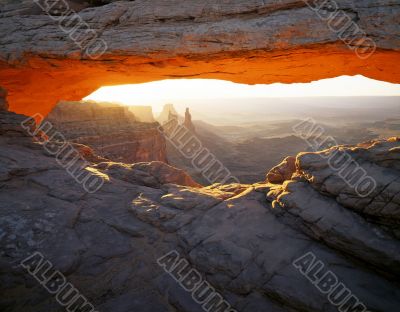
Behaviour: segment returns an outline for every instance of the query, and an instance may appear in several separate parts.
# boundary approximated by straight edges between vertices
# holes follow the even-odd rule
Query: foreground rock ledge
[[[251,185],[238,184],[203,187],[196,185],[182,172],[161,163],[144,163],[131,165],[105,162],[99,158],[86,169],[105,178],[105,185],[94,194],[89,194],[50,156],[45,154],[41,145],[32,141],[18,125],[26,117],[7,112],[0,112],[0,309],[6,311],[61,311],[65,310],[18,264],[28,253],[41,252],[93,303],[98,311],[128,312],[173,311],[185,312],[202,311],[186,292],[155,263],[157,259],[172,250],[177,250],[239,311],[247,312],[322,311],[338,311],[318,289],[292,265],[293,261],[310,251],[325,264],[324,271],[332,271],[370,311],[397,312],[400,301],[399,276],[400,260],[399,223],[400,139],[396,138],[340,148],[351,154],[377,182],[377,189],[364,201],[360,201],[346,184],[331,172],[318,153],[297,154],[295,170],[290,179],[278,184],[263,183]],[[338,146],[320,153],[333,153]]]
[[[362,60],[346,47],[320,18],[300,0],[268,1],[219,0],[205,3],[201,1],[155,0],[118,1],[111,4],[79,11],[80,17],[107,43],[108,51],[96,60],[86,57],[68,36],[60,30],[58,23],[41,12],[32,1],[22,1],[16,4],[10,0],[6,0],[0,13],[0,82],[9,92],[10,110],[31,115],[38,112],[46,115],[59,99],[78,100],[104,85],[110,85],[145,82],[169,78],[215,78],[244,83],[304,82],[343,75],[361,74],[371,78],[393,82],[400,82],[399,58],[400,54],[399,27],[400,9],[399,1],[337,1],[340,7],[377,45],[377,51],[366,60]]]

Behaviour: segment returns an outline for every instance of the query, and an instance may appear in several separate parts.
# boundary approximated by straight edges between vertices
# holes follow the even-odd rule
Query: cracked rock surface
[[[43,152],[43,146],[19,130],[14,121],[25,117],[10,113],[2,113],[0,130],[14,127],[14,131],[0,131],[0,308],[4,311],[61,311],[65,310],[18,264],[30,253],[39,251],[59,269],[99,311],[127,312],[132,311],[176,311],[183,312],[202,311],[201,307],[167,274],[157,264],[157,259],[172,250],[177,250],[238,311],[252,312],[257,311],[281,312],[286,311],[337,311],[337,307],[330,304],[326,296],[293,266],[292,262],[310,251],[323,262],[326,270],[332,271],[370,311],[396,312],[400,303],[399,275],[400,261],[399,223],[400,209],[398,198],[399,155],[400,139],[394,139],[370,142],[358,146],[336,147],[317,153],[304,153],[297,155],[292,179],[276,184],[267,183],[200,186],[183,177],[171,180],[173,170],[157,163],[123,164],[100,161],[89,166],[90,172],[106,177],[104,185],[95,193],[88,193],[56,162],[55,158]],[[356,198],[351,188],[332,173],[320,154],[330,154],[346,151],[367,168],[367,173],[377,181],[376,190],[362,200]],[[185,173],[175,172],[175,177]]]
[[[172,56],[185,53],[201,55],[222,52],[262,49],[293,48],[310,44],[333,43],[338,41],[337,37],[318,16],[315,12],[309,9],[304,1],[292,0],[274,1],[270,0],[262,1],[258,0],[244,1],[240,0],[201,2],[194,0],[186,0],[183,6],[180,0],[138,0],[134,1],[118,1],[102,6],[77,10],[84,21],[93,29],[97,30],[99,36],[109,44],[109,53],[116,55],[147,55],[153,53],[161,53]],[[15,1],[5,0],[2,5],[0,29],[5,29],[1,33],[0,42],[5,43],[1,51],[2,59],[26,52],[41,54],[66,56],[78,53],[80,49],[67,37],[60,41],[54,41],[50,39],[64,34],[58,26],[58,20],[49,18],[37,5],[28,1]],[[399,39],[394,37],[399,33],[399,26],[389,20],[399,14],[399,3],[393,0],[375,1],[337,1],[339,8],[347,13],[348,17],[357,22],[367,34],[373,36],[379,48],[399,50]],[[295,36],[295,32],[298,27],[308,36]],[[27,6],[31,6],[31,11],[26,11],[20,12]],[[69,8],[74,9],[73,1],[69,1]],[[28,40],[35,32],[35,41]],[[370,18],[376,19],[376,23],[369,23]]]

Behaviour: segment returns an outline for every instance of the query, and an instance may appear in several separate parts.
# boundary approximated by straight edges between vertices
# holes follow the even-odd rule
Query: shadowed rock
[[[0,86],[0,111],[7,111],[8,109],[7,95],[7,91],[5,89]]]
[[[43,152],[42,144],[16,138],[11,131],[2,131],[0,137],[0,309],[6,311],[60,311],[64,310],[18,263],[30,253],[38,251],[51,261],[97,309],[110,309],[117,312],[134,311],[201,311],[201,307],[169,276],[157,264],[157,259],[172,250],[177,250],[238,311],[252,312],[257,311],[279,312],[288,311],[332,312],[338,310],[316,286],[323,273],[331,271],[369,311],[396,312],[400,303],[399,272],[400,251],[398,218],[400,210],[397,184],[399,139],[381,140],[353,146],[333,147],[325,152],[297,154],[295,175],[281,184],[237,184],[202,187],[192,184],[184,172],[158,162],[130,164],[107,162],[89,164],[87,170],[104,178],[104,184],[96,193],[88,193],[50,156]],[[367,199],[357,198],[351,188],[330,169],[322,155],[330,155],[336,151],[347,152],[366,168],[367,173],[377,181],[377,188]],[[291,264],[310,251],[323,265],[323,272],[313,276],[315,285]],[[7,112],[10,120],[24,118]]]

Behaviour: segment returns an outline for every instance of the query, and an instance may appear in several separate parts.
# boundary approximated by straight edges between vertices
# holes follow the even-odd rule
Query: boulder
[[[293,174],[296,170],[296,164],[295,166],[296,159],[295,157],[289,156],[284,159],[280,164],[274,167],[267,173],[266,180],[267,182],[275,184],[280,184],[284,182],[285,180],[289,180],[291,179]]]

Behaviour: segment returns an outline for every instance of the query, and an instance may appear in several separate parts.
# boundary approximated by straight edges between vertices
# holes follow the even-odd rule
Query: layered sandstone
[[[276,184],[282,183],[287,180],[291,180],[291,178],[293,174],[296,170],[295,164],[296,158],[291,156],[285,158],[280,164],[274,167],[268,172],[266,177],[267,181],[271,183]]]
[[[53,109],[46,119],[58,131],[68,140],[71,142],[83,144],[92,147],[97,154],[110,160],[130,163],[146,161],[160,161],[167,162],[166,149],[166,143],[164,137],[158,128],[159,124],[155,122],[148,123],[137,121],[137,117],[133,114],[130,108],[114,104],[86,102],[68,102],[62,101]]]
[[[324,151],[303,153],[298,154],[296,158],[284,162],[270,171],[267,175],[267,181],[278,184],[271,192],[274,206],[290,214],[308,213],[307,218],[318,220],[314,213],[321,215],[325,213],[320,203],[324,196],[332,198],[328,203],[332,204],[330,213],[334,214],[334,210],[343,211],[342,206],[355,212],[363,217],[381,225],[387,230],[393,231],[393,235],[400,235],[399,229],[400,219],[399,211],[400,207],[400,138],[393,138],[386,140],[380,140],[363,143],[355,146],[335,146]],[[324,222],[317,222],[311,226],[328,240],[330,235],[325,235],[327,231],[334,230],[326,222],[330,216],[327,216]],[[281,172],[285,172],[287,177],[283,179],[275,179],[275,173],[278,167]],[[341,231],[337,227],[334,231]]]
[[[103,85],[110,85],[145,82],[169,78],[216,78],[245,83],[304,82],[343,75],[361,74],[368,77],[394,82],[400,82],[399,59],[399,23],[400,5],[396,0],[373,1],[337,1],[342,16],[344,11],[350,21],[355,22],[366,35],[375,42],[377,49],[368,59],[361,59],[338,38],[338,34],[331,30],[327,21],[323,20],[301,0],[272,1],[219,0],[210,2],[192,0],[118,1],[106,5],[79,10],[80,18],[106,43],[107,51],[96,59],[89,58],[69,37],[76,24],[62,23],[64,31],[59,26],[60,18],[52,18],[37,9],[24,9],[27,1],[2,1],[0,16],[0,84],[9,90],[11,110],[33,115],[36,111],[46,115],[60,99],[79,100]]]
[[[150,123],[154,123],[155,121],[153,113],[152,108],[151,106],[129,106],[129,111],[130,111],[134,114],[137,121]]]
[[[291,179],[278,184],[237,184],[200,187],[192,182],[181,172],[161,163],[146,163],[131,165],[109,162],[88,165],[87,172],[104,178],[104,185],[95,193],[87,193],[53,157],[43,152],[43,145],[1,129],[6,124],[17,125],[16,119],[25,117],[9,113],[2,113],[9,122],[0,123],[0,223],[1,227],[0,244],[0,309],[6,311],[60,311],[64,309],[18,263],[29,254],[38,251],[54,264],[99,311],[166,311],[192,312],[203,310],[180,285],[157,265],[157,259],[175,249],[238,311],[245,312],[263,311],[274,312],[294,311],[337,312],[340,296],[331,300],[316,287],[323,287],[318,281],[329,270],[355,297],[347,303],[357,311],[398,312],[400,291],[398,284],[400,263],[399,219],[400,215],[399,186],[400,139],[374,141],[356,146],[336,147],[321,152],[299,154],[296,158],[296,170]],[[366,197],[356,197],[353,189],[327,165],[328,156],[336,152],[350,154],[376,182],[376,188]],[[305,277],[292,263],[310,252],[324,265],[322,270],[315,269]]]

